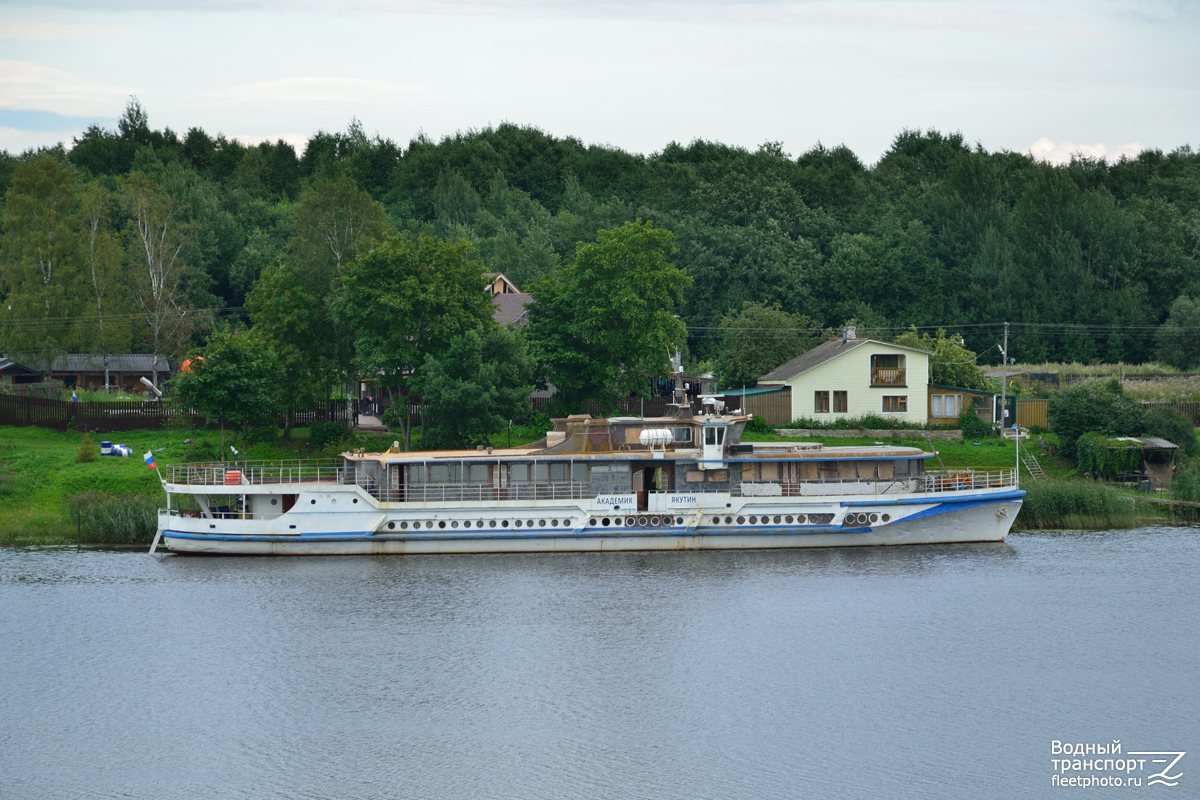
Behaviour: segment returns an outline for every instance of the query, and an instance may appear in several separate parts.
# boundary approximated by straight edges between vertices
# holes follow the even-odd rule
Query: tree
[[[1048,419],[1060,442],[1060,452],[1067,457],[1075,457],[1078,438],[1089,431],[1110,437],[1123,436],[1135,436],[1143,432],[1145,425],[1145,414],[1140,403],[1125,393],[1119,381],[1115,378],[1105,381],[1092,381],[1063,389],[1050,398],[1048,405]]]
[[[489,435],[503,430],[506,421],[525,418],[530,410],[530,394],[532,390],[532,365],[519,334],[494,323],[487,323],[479,328],[467,330],[453,339],[441,357],[427,356],[423,368],[424,373],[422,394],[431,421],[422,436],[421,446],[426,449],[449,448],[486,443]]]
[[[181,251],[190,243],[191,227],[185,220],[185,207],[180,197],[163,190],[143,172],[134,171],[123,181],[122,196],[129,223],[132,270],[130,288],[139,306],[148,331],[148,344],[154,358],[153,382],[158,383],[157,362],[161,354],[180,345],[189,331],[191,307],[187,299],[186,276],[189,268],[180,257]]]
[[[303,193],[292,214],[295,233],[288,242],[285,260],[294,280],[315,299],[330,298],[336,276],[343,266],[356,260],[391,231],[384,208],[358,187],[350,177],[334,170],[316,178]],[[351,403],[356,393],[357,378],[352,369],[352,332],[343,322],[335,319],[327,305],[305,306],[311,314],[305,324],[309,337],[296,345],[309,357],[314,368],[337,375],[345,386],[347,403]]]
[[[483,264],[475,258],[470,241],[449,242],[424,234],[398,234],[383,242],[357,260],[342,265],[329,303],[335,320],[348,326],[352,334],[355,352],[354,363],[362,375],[378,377],[394,408],[405,408],[422,388],[422,368],[427,356],[441,357],[456,336],[491,322],[492,304],[484,291]],[[407,413],[400,416],[405,449],[409,448],[411,431]]]
[[[89,290],[88,295],[94,306],[96,315],[94,332],[89,331],[91,342],[105,356],[105,388],[110,387],[108,355],[128,349],[129,330],[123,301],[127,298],[127,264],[117,236],[111,227],[112,203],[110,194],[98,181],[88,183],[83,195],[80,210],[84,231],[84,269]]]
[[[642,220],[600,232],[596,243],[579,243],[575,258],[531,289],[536,303],[530,308],[529,341],[536,360],[568,406],[576,409],[588,398],[612,407],[621,396],[648,394],[649,378],[670,375],[669,356],[685,337],[684,325],[674,314],[691,279],[667,259],[675,251],[673,234]]]
[[[222,453],[225,445],[224,431],[227,424],[244,437],[245,430],[263,419],[272,417],[281,408],[279,388],[281,373],[277,358],[265,337],[253,330],[224,327],[213,331],[205,347],[193,355],[186,371],[182,371],[168,383],[168,391],[186,405],[204,416],[210,422],[220,422],[222,431]]]
[[[977,364],[978,355],[965,347],[961,338],[955,335],[948,336],[944,330],[939,329],[934,337],[927,332],[919,334],[914,327],[894,339],[896,344],[932,351],[933,355],[930,361],[930,382],[969,389],[989,390],[989,386],[981,368]]]
[[[10,350],[27,352],[38,357],[44,371],[48,373],[54,354],[70,344],[72,305],[77,287],[79,260],[79,224],[74,174],[71,167],[48,154],[20,164],[15,170],[7,192],[3,220],[3,259],[8,262],[0,276],[0,292],[4,297]]]
[[[1159,360],[1175,368],[1186,371],[1194,369],[1200,365],[1200,303],[1194,302],[1188,295],[1182,294],[1172,303],[1167,320],[1158,328],[1155,338],[1157,347],[1156,354]]]
[[[726,316],[721,323],[722,335],[718,363],[718,377],[721,385],[727,388],[754,386],[759,377],[820,343],[823,337],[820,328],[805,316],[787,313],[776,306],[746,301],[736,316]]]
[[[314,295],[291,267],[286,265],[267,267],[247,298],[247,309],[255,329],[271,341],[281,368],[281,396],[286,410],[285,435],[290,435],[296,406],[303,400],[327,396],[334,386],[333,371],[323,359],[322,330],[328,327],[329,317],[324,298]]]

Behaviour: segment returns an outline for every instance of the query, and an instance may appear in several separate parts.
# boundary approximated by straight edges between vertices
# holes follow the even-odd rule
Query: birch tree
[[[89,297],[95,309],[95,334],[92,338],[104,357],[105,389],[110,387],[110,355],[128,346],[128,326],[125,319],[114,315],[114,310],[119,315],[126,295],[125,284],[125,258],[117,236],[112,228],[112,198],[108,191],[96,181],[87,184],[81,200],[80,209],[83,231],[84,276],[90,287]]]
[[[186,334],[191,311],[187,299],[185,280],[189,268],[179,256],[188,243],[191,231],[185,216],[186,208],[182,199],[163,190],[141,171],[135,171],[123,183],[123,199],[129,219],[131,258],[132,265],[130,287],[148,331],[148,344],[154,357],[153,382],[158,383],[157,361],[164,352],[177,345]]]
[[[27,352],[43,362],[40,366],[48,373],[54,354],[69,344],[72,295],[78,275],[78,219],[76,215],[78,199],[71,167],[48,155],[17,165],[7,192],[3,223],[3,244],[5,267],[0,273],[0,295],[5,296],[5,316],[10,350]]]

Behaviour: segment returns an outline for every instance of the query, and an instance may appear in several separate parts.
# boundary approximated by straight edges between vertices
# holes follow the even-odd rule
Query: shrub
[[[352,432],[351,425],[341,421],[331,421],[327,422],[316,422],[309,425],[309,441],[316,447],[321,447],[342,442],[350,439]]]
[[[1195,428],[1190,418],[1177,409],[1159,406],[1149,409],[1145,415],[1145,425],[1144,432],[1148,435],[1162,438],[1179,446],[1180,452],[1189,457],[1197,453],[1198,447]]]
[[[76,456],[76,461],[80,463],[88,463],[96,461],[99,455],[97,446],[92,439],[89,432],[85,432],[80,442]]]
[[[1088,432],[1079,437],[1076,444],[1077,471],[1081,474],[1087,474],[1095,478],[1102,477],[1112,479],[1123,473],[1138,471],[1141,467],[1144,447],[1138,442],[1121,441],[1108,438],[1096,433]]]
[[[772,432],[773,428],[766,420],[754,414],[744,429],[748,432],[759,434],[768,434]]]
[[[1062,456],[1074,458],[1077,439],[1085,433],[1096,432],[1110,437],[1139,435],[1144,428],[1145,413],[1139,403],[1124,392],[1119,381],[1112,379],[1105,381],[1092,381],[1064,389],[1049,399],[1048,407],[1049,422],[1059,437]]]
[[[990,426],[983,420],[971,409],[969,408],[963,410],[958,419],[959,427],[963,433],[964,439],[968,439],[975,440],[985,438],[991,431]]]
[[[279,429],[273,425],[268,426],[246,428],[242,433],[243,442],[248,446],[258,444],[275,442],[279,436]]]

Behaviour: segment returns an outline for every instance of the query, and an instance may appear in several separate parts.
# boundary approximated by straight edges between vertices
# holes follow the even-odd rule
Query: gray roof
[[[494,307],[493,318],[502,325],[512,325],[519,326],[525,324],[527,312],[526,304],[534,302],[530,293],[500,293],[490,296]]]
[[[5,356],[0,358],[0,373],[5,373],[11,375],[41,375],[40,371],[23,364]]]
[[[841,356],[867,343],[872,343],[931,355],[931,351],[864,338],[859,338],[844,340],[839,338],[824,342],[780,366],[758,379],[758,383],[771,382],[783,382],[789,380],[826,362]]]
[[[1161,438],[1153,437],[1117,437],[1117,440],[1124,441],[1135,441],[1143,444],[1143,449],[1160,450],[1164,450],[1179,449],[1179,446]]]
[[[127,372],[152,373],[154,369],[154,356],[147,354],[68,354],[55,358],[51,372],[104,372],[107,359],[107,370],[113,372]],[[158,356],[158,372],[169,372],[170,370],[166,357]]]

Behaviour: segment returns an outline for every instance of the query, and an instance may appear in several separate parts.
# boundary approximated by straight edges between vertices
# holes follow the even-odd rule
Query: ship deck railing
[[[303,484],[358,485],[378,500],[385,503],[430,502],[483,502],[537,500],[588,499],[601,494],[614,494],[609,488],[599,492],[589,484],[575,481],[510,483],[503,485],[492,483],[430,483],[396,486],[377,483],[374,477],[363,470],[347,469],[337,463],[323,464],[312,462],[251,462],[232,465],[195,465],[166,467],[170,483],[213,488],[212,494],[240,494],[249,486]],[[872,476],[745,482],[728,489],[691,488],[674,490],[678,494],[706,494],[726,492],[743,497],[814,497],[823,495],[928,493],[1017,487],[1017,470],[1013,469],[927,471],[919,475],[885,478]]]

